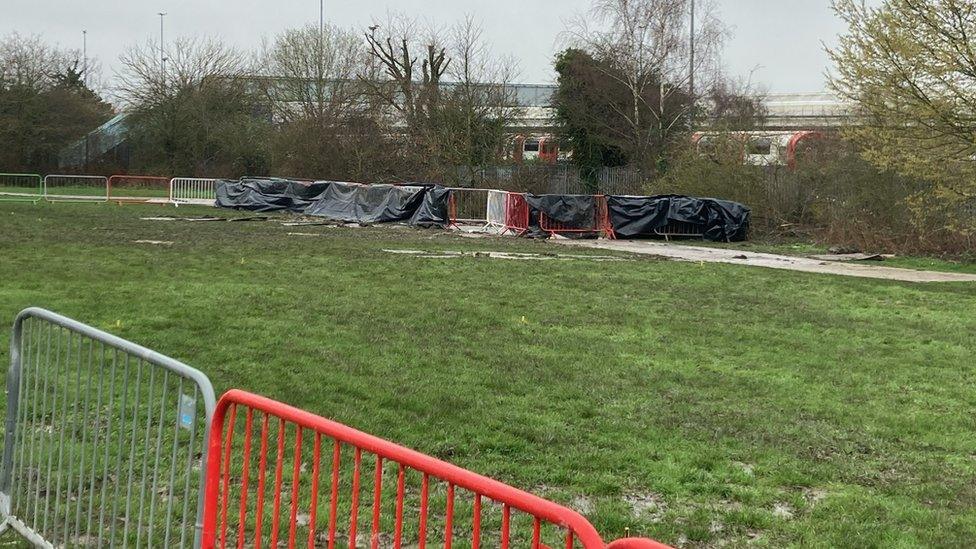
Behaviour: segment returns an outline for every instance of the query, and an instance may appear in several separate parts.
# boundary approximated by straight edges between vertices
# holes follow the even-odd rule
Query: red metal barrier
[[[524,194],[508,192],[506,197],[505,212],[505,227],[503,232],[512,231],[516,236],[520,236],[528,231],[529,225],[530,210]]]
[[[606,545],[590,523],[577,512],[491,479],[299,409],[243,391],[231,390],[221,397],[214,414],[209,442],[202,539],[203,549],[218,547],[315,547],[325,543],[331,549],[341,544],[351,548],[414,545],[422,549],[433,539],[447,549],[464,536],[473,549],[484,546],[545,548],[556,547],[594,549],[663,549],[667,546],[648,540],[625,539]],[[319,530],[320,492],[328,510]],[[360,501],[372,502],[368,515],[360,516]],[[328,477],[321,492],[320,478]],[[383,499],[395,489],[395,497]],[[236,418],[243,415],[243,428]],[[414,479],[419,475],[419,491]],[[351,469],[342,467],[344,459]],[[372,463],[372,482],[368,481]]]
[[[586,224],[582,226],[564,223],[555,220],[551,218],[543,212],[539,211],[539,225],[542,230],[549,233],[553,236],[558,234],[575,233],[601,233],[608,238],[616,238],[610,221],[606,196],[602,195],[594,195],[594,207],[592,223]]]
[[[167,203],[171,201],[169,178],[157,176],[129,175],[112,175],[108,181],[108,200],[120,203]]]

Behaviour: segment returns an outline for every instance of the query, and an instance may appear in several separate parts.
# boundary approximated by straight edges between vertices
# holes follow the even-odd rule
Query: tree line
[[[722,73],[721,52],[729,33],[710,0],[698,0],[697,25],[690,25],[690,0],[593,0],[590,11],[566,22],[552,66],[557,76],[550,123],[570,161],[584,175],[624,165],[645,181],[642,192],[686,192],[741,200],[753,208],[758,225],[772,231],[805,231],[835,239],[878,243],[887,248],[968,251],[976,228],[976,94],[976,4],[969,0],[884,0],[872,8],[856,0],[834,0],[831,7],[849,28],[832,50],[829,86],[855,108],[850,125],[832,133],[814,160],[792,170],[743,164],[741,131],[762,128],[765,114],[757,93]],[[109,163],[124,159],[129,171],[203,176],[278,175],[369,181],[423,181],[465,186],[479,169],[510,162],[514,122],[525,114],[511,85],[518,80],[517,60],[495,54],[476,20],[468,18],[446,27],[435,27],[396,13],[363,29],[311,26],[283,31],[249,52],[236,49],[209,37],[179,38],[164,47],[151,41],[127,49],[108,85],[101,85],[98,64],[33,37],[12,34],[0,39],[0,170],[49,172],[57,167],[59,152],[117,113],[127,112],[125,154],[103,160]],[[727,144],[704,155],[692,145],[691,133],[703,129],[726,137]]]
[[[453,180],[468,171],[505,162],[511,155],[514,121],[524,114],[513,85],[518,77],[517,60],[495,54],[477,21],[469,17],[447,27],[434,27],[407,16],[392,14],[364,29],[310,26],[287,30],[263,41],[254,51],[239,50],[210,37],[178,38],[163,47],[152,40],[124,51],[110,86],[97,88],[79,65],[78,53],[47,46],[38,38],[9,34],[0,45],[0,114],[16,124],[4,124],[3,141],[23,143],[21,148],[5,147],[4,169],[48,169],[56,163],[57,151],[111,117],[114,109],[128,114],[125,162],[132,171],[209,175],[286,174],[363,180]],[[689,0],[596,0],[588,15],[568,24],[561,39],[565,49],[553,59],[560,89],[552,101],[563,147],[582,168],[631,165],[653,172],[665,165],[667,157],[705,113],[688,83],[692,64],[704,91],[728,90],[716,67],[722,40],[728,34],[708,3],[699,2],[698,55],[694,65],[689,58]],[[17,93],[29,94],[37,106],[18,105]],[[598,31],[585,26],[596,19],[602,23]],[[20,73],[42,75],[28,81]],[[70,95],[69,103],[53,95]]]

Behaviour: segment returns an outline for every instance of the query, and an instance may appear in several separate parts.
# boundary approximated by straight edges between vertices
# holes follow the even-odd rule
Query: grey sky
[[[159,35],[159,11],[166,11],[166,36],[214,34],[239,47],[257,46],[262,35],[270,36],[281,30],[319,20],[317,0],[3,0],[0,35],[16,30],[24,34],[38,34],[63,46],[81,49],[81,29],[88,29],[88,54],[100,59],[107,80],[120,52],[128,45]],[[725,60],[729,74],[751,80],[772,92],[822,91],[827,61],[821,42],[833,43],[843,27],[830,10],[828,0],[719,0],[722,17],[735,33],[725,48]],[[494,0],[487,2],[448,0],[412,0],[390,1],[366,0],[326,0],[326,19],[345,27],[365,28],[373,18],[383,18],[388,10],[415,13],[435,23],[447,24],[470,14],[483,22],[487,36],[497,53],[514,55],[520,62],[522,82],[546,83],[552,80],[551,62],[565,18],[588,7],[590,0],[572,0],[529,2],[522,0]]]

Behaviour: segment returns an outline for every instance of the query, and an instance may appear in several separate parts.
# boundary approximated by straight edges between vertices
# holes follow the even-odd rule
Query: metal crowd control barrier
[[[591,223],[582,224],[580,225],[561,222],[553,219],[544,212],[539,212],[539,225],[541,229],[551,235],[593,233],[602,234],[612,239],[614,235],[610,222],[606,196],[596,194],[593,198],[593,213]]]
[[[176,205],[185,204],[214,205],[216,198],[216,188],[218,180],[211,178],[187,178],[177,177],[171,179],[169,183],[169,201]]]
[[[137,175],[113,175],[108,180],[108,200],[120,203],[153,203],[160,204],[169,203],[170,199],[169,193],[170,185],[170,179],[165,177]]]
[[[656,236],[661,236],[668,240],[675,237],[680,238],[704,238],[704,226],[698,224],[685,222],[672,221],[663,227],[659,227],[653,231]]]
[[[504,233],[506,229],[506,206],[508,198],[508,192],[496,190],[489,190],[488,194],[486,207],[487,211],[486,230],[500,233]]]
[[[83,202],[98,201],[103,202],[108,199],[108,178],[103,176],[89,175],[50,174],[44,177],[43,184],[43,193],[45,200],[52,202]]]
[[[528,232],[530,219],[530,210],[524,193],[506,193],[505,218],[505,227],[503,233],[510,231],[518,237]]]
[[[140,346],[43,309],[30,308],[17,315],[10,342],[11,363],[7,378],[7,412],[0,494],[0,531],[12,528],[38,547],[88,546],[95,547],[196,547],[202,524],[202,494],[210,420],[215,406],[213,388],[205,375],[177,361]]]
[[[491,190],[487,189],[465,188],[450,188],[449,193],[449,212],[450,226],[457,227],[462,224],[471,225],[480,225],[487,228],[488,222],[488,196]]]
[[[10,173],[0,173],[0,201],[30,201],[35,203],[41,199],[43,194],[43,188],[42,177],[38,174]]]
[[[221,397],[214,415],[209,443],[202,547],[294,547],[300,544],[311,547],[344,545],[350,547],[425,547],[430,542],[448,548],[465,536],[470,547],[556,547],[594,549],[660,549],[668,547],[648,539],[626,539],[607,545],[586,518],[572,510],[491,479],[299,409],[244,391],[232,390]]]

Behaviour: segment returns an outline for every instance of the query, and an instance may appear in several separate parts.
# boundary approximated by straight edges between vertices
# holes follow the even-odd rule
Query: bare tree
[[[768,110],[764,104],[766,92],[754,85],[750,80],[742,80],[738,81],[720,78],[713,82],[703,98],[708,119],[707,126],[711,131],[742,131],[760,129],[765,125],[768,114]]]
[[[447,29],[424,28],[416,19],[393,14],[382,24],[374,24],[366,35],[370,56],[377,70],[372,76],[362,75],[360,79],[373,97],[385,106],[385,122],[406,145],[403,156],[413,165],[414,174],[421,167],[425,176],[456,177],[454,169],[460,166],[471,168],[489,163],[499,156],[509,122],[518,112],[509,85],[515,73],[515,65],[511,60],[495,58],[484,39],[481,27],[470,17]]]
[[[690,0],[594,0],[589,14],[578,17],[568,24],[564,37],[570,46],[581,49],[593,57],[605,77],[626,88],[629,97],[626,103],[609,103],[611,115],[620,119],[629,130],[627,138],[632,142],[634,162],[647,165],[655,149],[654,143],[668,138],[669,134],[684,121],[688,121],[697,100],[689,90],[692,77],[700,89],[707,90],[718,73],[718,57],[727,32],[716,16],[715,0],[697,0],[696,25],[693,37],[690,22],[691,7]],[[672,101],[678,95],[689,97],[688,101]]]
[[[356,78],[366,62],[366,54],[361,41],[356,34],[328,24],[321,33],[317,25],[288,30],[278,35],[272,44],[262,52],[260,65],[266,92],[278,119],[286,123],[300,119],[315,119],[324,124],[332,124],[351,110],[361,105],[361,85]]]
[[[452,61],[446,70],[450,82],[446,87],[440,127],[442,157],[450,164],[466,167],[469,174],[474,168],[488,164],[503,154],[502,147],[507,141],[508,128],[521,111],[511,85],[517,74],[516,62],[510,58],[495,57],[483,36],[483,28],[470,15],[450,29],[448,51]]]
[[[130,106],[145,107],[157,104],[187,89],[203,87],[216,80],[235,81],[251,75],[250,67],[245,54],[214,39],[178,38],[168,46],[164,55],[167,60],[165,67],[161,64],[159,43],[150,40],[143,45],[130,47],[119,57],[122,68],[117,78],[116,95]]]
[[[78,52],[58,49],[47,44],[38,36],[22,36],[15,32],[0,39],[0,86],[7,87],[15,86],[38,90],[55,85],[56,76],[81,57]]]
[[[160,62],[159,46],[153,42],[131,48],[121,57],[122,71],[118,79],[117,93],[130,109],[130,139],[134,167],[166,173],[253,173],[267,170],[262,152],[265,142],[262,133],[267,119],[261,115],[248,58],[244,53],[211,39],[179,38],[166,51],[167,63],[164,69]]]
[[[439,32],[431,28],[421,33],[418,21],[401,15],[389,14],[384,25],[375,23],[365,35],[371,56],[379,68],[379,80],[375,74],[361,76],[360,80],[370,89],[373,94],[404,119],[409,129],[422,130],[424,120],[435,109],[440,98],[440,86],[442,78],[451,62]],[[421,51],[423,57],[418,57],[417,50]]]

